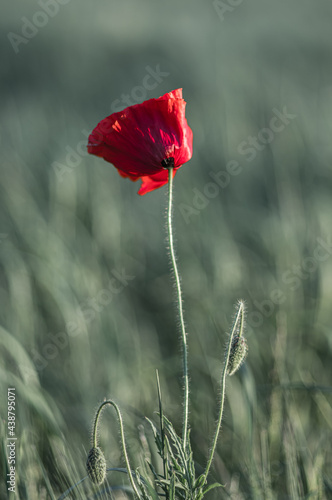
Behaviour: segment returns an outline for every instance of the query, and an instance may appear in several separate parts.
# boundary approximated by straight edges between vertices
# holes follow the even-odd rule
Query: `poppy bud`
[[[90,479],[93,483],[99,485],[103,483],[105,479],[106,475],[106,461],[104,455],[102,451],[99,447],[92,447],[89,453],[86,464],[87,472]]]
[[[233,375],[240,367],[244,360],[246,356],[248,351],[248,347],[246,339],[242,336],[235,335],[232,342],[227,370],[228,375]]]

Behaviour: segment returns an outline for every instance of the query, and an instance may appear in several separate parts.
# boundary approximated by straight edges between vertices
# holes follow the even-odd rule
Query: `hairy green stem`
[[[168,215],[167,217],[168,223],[169,248],[173,268],[177,293],[177,301],[181,330],[181,331],[183,366],[184,388],[184,405],[183,428],[182,436],[184,449],[186,449],[188,426],[189,400],[189,388],[188,365],[187,358],[188,356],[187,341],[183,313],[183,307],[181,285],[174,248],[172,221],[172,210],[173,188],[173,168],[168,166]]]
[[[123,422],[121,413],[118,405],[111,400],[105,400],[99,407],[96,414],[94,422],[93,432],[92,439],[92,443],[93,447],[97,448],[97,433],[98,421],[100,417],[101,413],[103,409],[106,405],[110,405],[114,407],[116,411],[120,427],[121,441],[126,464],[129,477],[131,485],[137,498],[140,499],[140,495],[133,478],[128,456],[126,448],[124,432]]]
[[[226,353],[222,374],[221,385],[221,396],[218,419],[213,440],[209,458],[206,467],[204,474],[205,478],[207,478],[213,459],[219,435],[223,416],[225,398],[226,386],[226,380],[228,369],[229,362],[233,339],[234,335],[238,334],[240,338],[242,336],[244,321],[244,302],[239,302],[228,343]]]

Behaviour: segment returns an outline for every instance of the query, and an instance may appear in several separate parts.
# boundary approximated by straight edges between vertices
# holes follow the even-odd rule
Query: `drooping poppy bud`
[[[106,461],[104,455],[102,451],[99,447],[93,447],[89,452],[87,459],[86,466],[88,475],[91,481],[95,484],[100,485],[104,482],[106,475]]]

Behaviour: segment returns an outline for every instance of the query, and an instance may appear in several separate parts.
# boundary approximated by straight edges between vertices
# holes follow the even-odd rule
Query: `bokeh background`
[[[214,429],[224,348],[237,299],[246,300],[249,353],[246,363],[228,382],[225,416],[211,478],[225,485],[208,498],[245,499],[332,498],[332,397],[331,390],[332,214],[331,205],[332,116],[331,1],[196,0],[158,1],[16,0],[1,7],[1,88],[0,303],[1,498],[9,498],[6,483],[7,387],[15,387],[17,404],[16,498],[20,499],[56,498],[83,476],[94,411],[104,397],[113,397],[123,410],[132,465],[141,464],[143,436],[152,441],[143,416],[156,420],[158,405],[155,370],[159,370],[164,408],[177,430],[181,430],[181,364],[173,284],[169,276],[165,226],[166,186],[143,197],[137,196],[138,184],[121,178],[111,164],[86,154],[87,135],[101,119],[114,111],[182,86],[187,106],[187,118],[194,134],[194,156],[176,175],[174,226],[182,279],[189,346],[192,443],[198,469],[204,465]],[[109,467],[124,466],[115,414],[106,410],[100,427],[100,441]],[[98,492],[84,482],[70,498],[95,498]],[[108,485],[124,485],[127,479],[108,473]],[[116,491],[102,494],[104,498],[125,498]]]

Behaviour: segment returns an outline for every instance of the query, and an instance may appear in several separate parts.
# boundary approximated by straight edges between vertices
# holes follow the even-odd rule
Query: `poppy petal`
[[[114,113],[100,122],[89,136],[88,153],[101,157],[115,166],[119,171],[120,175],[136,180],[140,177],[149,177],[153,180],[155,175],[159,173],[164,176],[162,162],[165,158],[174,157],[174,168],[178,168],[189,160],[192,155],[192,149],[193,135],[185,117],[186,102],[182,98],[182,89],[176,89],[156,99],[151,99],[139,104],[133,105],[119,112]]]
[[[149,176],[143,176],[141,177],[142,183],[140,188],[138,192],[139,195],[143,195],[164,185],[168,183],[168,172],[166,169],[156,174]],[[176,170],[174,170],[173,173],[173,179],[176,173]]]

